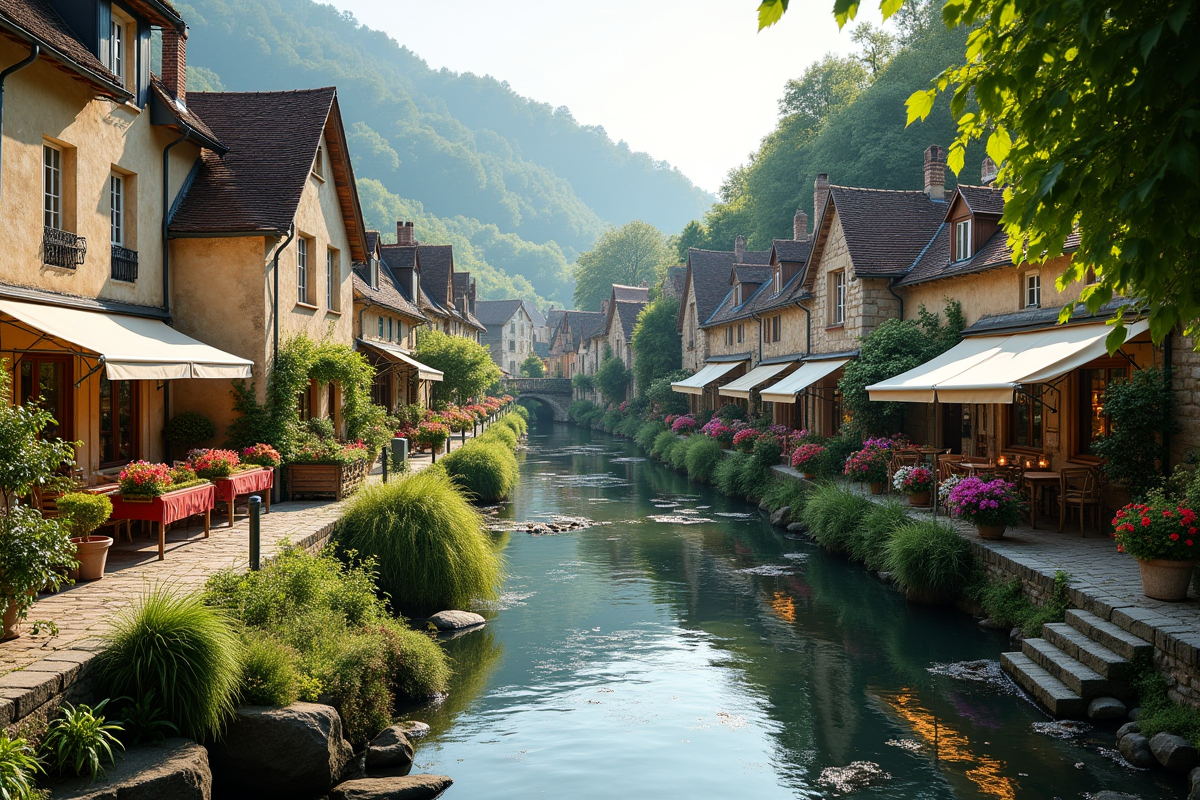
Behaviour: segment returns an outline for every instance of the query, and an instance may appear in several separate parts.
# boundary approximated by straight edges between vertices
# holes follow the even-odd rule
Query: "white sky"
[[[488,75],[507,81],[516,93],[554,106],[567,105],[579,123],[604,126],[610,137],[675,165],[700,186],[715,193],[729,169],[745,161],[777,120],[777,104],[785,82],[830,50],[844,54],[856,49],[847,30],[839,32],[832,14],[833,0],[793,0],[783,21],[759,34],[756,29],[756,0],[461,0],[331,0],[336,7],[353,12],[361,23],[382,30],[426,60],[431,68]],[[859,17],[879,24],[878,5],[867,0]]]

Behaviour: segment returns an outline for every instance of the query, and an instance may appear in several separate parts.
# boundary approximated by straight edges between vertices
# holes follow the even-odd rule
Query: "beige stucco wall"
[[[1060,292],[1054,284],[1069,264],[1070,256],[1065,256],[1035,267],[1027,266],[1002,266],[983,272],[912,285],[898,290],[905,298],[905,319],[916,319],[923,304],[930,312],[941,313],[949,298],[961,302],[966,324],[971,326],[983,316],[1020,311],[1025,308],[1023,291],[1026,274],[1035,271],[1041,275],[1041,307],[1060,307],[1078,299],[1081,288],[1080,284],[1073,284]]]

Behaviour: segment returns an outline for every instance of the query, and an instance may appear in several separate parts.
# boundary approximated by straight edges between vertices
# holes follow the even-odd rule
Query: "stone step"
[[[1065,653],[1110,681],[1119,682],[1127,681],[1131,675],[1132,665],[1130,661],[1091,639],[1085,634],[1065,623],[1048,623],[1043,626],[1043,638]]]
[[[1126,660],[1132,660],[1140,654],[1154,652],[1152,644],[1108,621],[1104,620],[1092,613],[1081,609],[1069,609],[1065,616],[1066,623],[1092,640]]]
[[[1112,693],[1112,683],[1095,671],[1076,660],[1044,639],[1027,639],[1022,642],[1022,652],[1055,678],[1071,689],[1071,691],[1085,700],[1108,695]]]
[[[1003,670],[1043,708],[1056,718],[1084,719],[1086,715],[1087,702],[1081,697],[1023,653],[1017,652],[1001,653],[1001,663]]]

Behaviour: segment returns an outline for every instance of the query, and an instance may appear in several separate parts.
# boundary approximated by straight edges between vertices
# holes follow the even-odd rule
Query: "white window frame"
[[[127,27],[128,22],[113,15],[111,19],[110,30],[109,66],[110,70],[118,79],[122,86],[126,85]]]
[[[111,172],[109,184],[110,206],[110,244],[118,246],[125,246],[125,177]]]
[[[832,274],[834,286],[832,312],[832,320],[833,324],[843,324],[845,320],[846,290],[846,274],[844,270],[840,270]]]
[[[774,278],[774,289],[773,293],[778,294],[781,290],[781,267],[776,267],[774,271],[773,280]]]
[[[742,301],[742,287],[740,283],[735,286],[735,305],[741,305]]]
[[[1032,271],[1025,274],[1024,279],[1024,303],[1026,308],[1040,308],[1041,304],[1041,289],[1040,272],[1036,271]]]
[[[969,259],[973,255],[972,240],[972,226],[970,218],[955,223],[955,262]]]
[[[331,311],[336,310],[335,300],[337,296],[334,290],[335,282],[335,261],[336,251],[331,248],[327,248],[326,254],[327,254],[325,270],[326,286],[326,308]]]
[[[309,304],[308,257],[308,252],[309,240],[303,236],[297,238],[297,268],[298,290],[297,294],[298,302],[307,305]]]
[[[47,142],[43,142],[43,209],[44,226],[63,231],[63,171],[62,167],[63,155],[62,149]]]

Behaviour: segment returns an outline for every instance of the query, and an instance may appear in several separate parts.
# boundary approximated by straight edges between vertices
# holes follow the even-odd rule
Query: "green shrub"
[[[807,503],[808,497],[812,489],[811,485],[800,481],[786,478],[772,478],[763,493],[762,498],[772,512],[782,507],[789,507],[793,519],[799,520],[801,512]]]
[[[215,437],[217,433],[216,427],[211,420],[201,413],[194,411],[186,411],[177,414],[169,420],[165,428],[165,435],[169,443],[178,447],[184,453]]]
[[[849,555],[852,542],[867,513],[873,508],[871,501],[851,491],[849,487],[839,484],[827,483],[819,486],[810,494],[808,501],[801,513],[801,520],[808,526],[810,534],[831,553]]]
[[[528,422],[530,415],[530,411],[526,406],[518,404],[514,404],[511,409],[511,413],[518,415],[522,418],[523,421]]]
[[[499,442],[507,449],[514,452],[518,445],[518,437],[511,427],[499,424],[493,424],[482,434],[477,439],[478,441],[491,442]]]
[[[751,456],[745,453],[737,452],[725,458],[716,466],[713,476],[713,483],[721,493],[731,497],[745,497],[745,479]]]
[[[851,558],[864,564],[869,570],[878,571],[886,569],[887,546],[894,531],[912,520],[907,511],[907,505],[895,499],[890,499],[882,503],[875,504],[866,512],[860,524],[851,535],[849,543],[849,554]]]
[[[69,528],[72,537],[88,537],[110,518],[112,511],[112,503],[106,495],[98,495],[82,492],[70,492],[60,496],[56,503],[59,514]]]
[[[895,530],[887,546],[887,566],[897,583],[904,589],[929,598],[954,599],[976,578],[978,567],[969,545],[949,524],[933,521],[911,521]]]
[[[199,740],[219,735],[226,721],[232,716],[241,669],[241,643],[224,611],[206,605],[199,594],[179,594],[163,588],[155,588],[144,594],[139,603],[118,614],[105,637],[105,648],[97,657],[99,682],[109,696],[139,697],[152,693],[161,700],[166,717],[185,735]]]
[[[305,428],[309,434],[315,436],[324,441],[333,440],[336,436],[336,431],[332,420],[324,417],[310,417],[304,424]]]
[[[0,731],[0,787],[6,800],[34,800],[43,796],[35,787],[34,776],[42,771],[42,767],[30,744],[22,737],[10,738],[6,731]]]
[[[686,466],[689,480],[705,483],[710,481],[716,468],[723,456],[723,452],[719,442],[711,437],[707,436],[693,436],[686,455]]]
[[[620,424],[616,427],[615,432],[620,435],[629,438],[634,438],[640,429],[642,424],[642,420],[632,414],[624,418]]]
[[[581,399],[572,402],[569,406],[567,411],[567,415],[569,419],[577,423],[582,423],[582,418],[595,408],[595,404],[591,400]],[[575,375],[576,378],[582,377],[579,375]],[[591,377],[589,376],[581,376],[584,377]]]
[[[665,429],[656,435],[650,451],[651,456],[664,461],[669,450],[679,438],[674,433]]]
[[[853,453],[861,449],[862,439],[849,430],[843,430],[839,435],[823,442],[826,448],[824,455],[822,467],[827,474],[838,476],[843,475],[846,459]]]
[[[280,641],[262,633],[251,632],[246,636],[243,658],[240,691],[241,702],[248,705],[265,706],[287,706],[299,699],[301,682],[298,666],[298,655],[293,649]]]
[[[672,468],[678,471],[686,471],[687,455],[696,437],[679,438],[669,451],[669,463]]]
[[[93,708],[86,705],[73,706],[69,703],[64,703],[59,716],[51,722],[40,748],[52,771],[61,775],[87,776],[93,781],[104,772],[104,765],[114,763],[113,745],[123,749],[115,734],[123,730],[121,725],[108,722],[102,712],[109,700],[103,700]]]
[[[514,453],[498,442],[472,441],[444,457],[441,462],[448,476],[479,502],[490,503],[507,496],[518,483],[519,467]]]
[[[377,484],[360,491],[351,502],[339,526],[337,537],[340,547],[378,559],[380,588],[389,594],[399,608],[423,614],[442,610],[468,607],[473,598],[495,599],[502,580],[502,560],[487,540],[482,517],[448,478],[421,472],[388,484]]]
[[[665,425],[661,422],[657,420],[651,420],[641,425],[638,429],[634,437],[636,442],[643,451],[649,453],[653,446],[655,440],[660,433],[666,430]]]
[[[1151,658],[1140,658],[1136,663],[1136,672],[1133,682],[1141,712],[1138,722],[1141,734],[1149,738],[1161,732],[1166,732],[1184,737],[1200,748],[1200,710],[1175,703],[1169,698],[1166,680],[1156,668]]]
[[[973,599],[978,603],[989,618],[1005,628],[1019,627],[1026,637],[1033,638],[1040,636],[1043,624],[1063,621],[1069,604],[1069,573],[1057,571],[1050,597],[1040,607],[1029,600],[1020,577],[1005,581],[984,578],[977,584]]]
[[[602,419],[601,426],[604,431],[608,433],[612,433],[623,418],[622,414],[618,410],[614,409],[605,413]]]
[[[505,415],[499,420],[497,424],[510,428],[516,434],[518,439],[526,434],[528,429],[528,424],[524,418],[516,414],[509,413]]]

